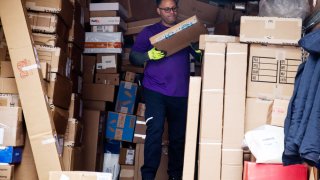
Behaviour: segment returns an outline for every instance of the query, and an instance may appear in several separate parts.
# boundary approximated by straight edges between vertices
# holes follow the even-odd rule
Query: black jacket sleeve
[[[147,53],[143,53],[135,51],[131,51],[129,57],[130,63],[136,66],[143,66],[145,62],[149,60]]]

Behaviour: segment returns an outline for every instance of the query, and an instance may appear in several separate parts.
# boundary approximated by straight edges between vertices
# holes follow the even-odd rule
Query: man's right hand
[[[162,51],[157,50],[154,46],[152,49],[147,52],[148,56],[150,60],[159,60],[165,57],[165,53]]]

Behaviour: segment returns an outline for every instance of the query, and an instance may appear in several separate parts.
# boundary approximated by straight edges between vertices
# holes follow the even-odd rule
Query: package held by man
[[[188,46],[192,43],[200,41],[199,40],[199,36],[202,34],[207,34],[207,30],[205,27],[199,20],[196,16],[194,16],[166,30],[151,37],[150,40],[151,44],[157,48],[159,50],[166,52],[167,56],[171,55]]]
[[[84,53],[121,53],[122,51],[122,34],[121,32],[109,33],[100,33],[90,32],[86,32],[85,37],[85,48]]]

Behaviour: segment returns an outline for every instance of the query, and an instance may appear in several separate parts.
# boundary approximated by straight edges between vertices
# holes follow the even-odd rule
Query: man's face
[[[171,26],[175,24],[177,17],[177,6],[174,0],[162,0],[158,8],[157,9],[158,14],[159,14],[162,19],[163,24],[167,26]]]

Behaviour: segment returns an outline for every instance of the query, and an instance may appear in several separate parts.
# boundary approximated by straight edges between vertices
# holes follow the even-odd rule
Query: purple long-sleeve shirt
[[[149,89],[160,93],[164,95],[178,97],[187,97],[188,95],[190,68],[189,59],[191,48],[186,48],[172,55],[156,61],[149,60],[146,65],[144,73],[143,86]],[[136,52],[145,53],[153,48],[149,40],[150,37],[163,31],[169,28],[165,26],[160,22],[153,25],[147,27],[142,30],[137,37],[135,43],[131,49]]]

